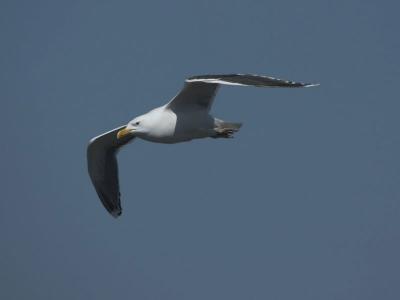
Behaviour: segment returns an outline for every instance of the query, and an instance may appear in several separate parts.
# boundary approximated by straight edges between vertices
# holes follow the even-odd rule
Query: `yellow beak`
[[[133,131],[134,133],[134,129],[129,129],[125,127],[125,128],[122,129],[118,131],[117,135],[117,139],[120,139],[132,133]]]

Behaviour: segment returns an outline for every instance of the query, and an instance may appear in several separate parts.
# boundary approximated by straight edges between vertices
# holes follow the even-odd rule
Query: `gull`
[[[167,103],[133,119],[126,125],[116,128],[91,139],[87,149],[88,172],[95,189],[103,205],[112,216],[117,217],[121,215],[122,211],[120,197],[118,174],[117,154],[119,149],[137,137],[154,143],[178,143],[206,137],[215,138],[232,138],[234,133],[238,131],[242,124],[235,122],[227,122],[212,116],[210,110],[217,91],[221,85],[267,87],[283,87],[292,88],[317,86],[318,84],[303,83],[284,80],[266,76],[243,74],[226,74],[222,75],[203,75],[186,78],[183,89],[171,100]]]

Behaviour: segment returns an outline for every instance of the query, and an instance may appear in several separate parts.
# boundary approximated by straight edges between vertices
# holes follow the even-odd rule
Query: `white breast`
[[[176,115],[171,111],[164,108],[164,106],[155,109],[145,114],[142,122],[146,130],[146,132],[139,133],[137,134],[140,138],[154,142],[158,142],[162,143],[174,136],[175,129],[176,123]]]

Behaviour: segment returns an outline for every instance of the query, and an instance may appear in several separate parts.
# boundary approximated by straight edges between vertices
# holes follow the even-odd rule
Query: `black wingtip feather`
[[[111,199],[100,189],[96,189],[98,195],[105,209],[115,218],[119,217],[122,213],[122,208],[120,203],[120,199],[118,196],[118,199],[116,201]]]
[[[192,76],[186,79],[187,82],[205,82],[211,83],[234,84],[250,86],[261,87],[285,87],[289,88],[310,87],[319,85],[320,84],[315,84],[298,82],[281,79],[269,76],[265,76],[252,74],[217,74],[215,75],[200,75]]]

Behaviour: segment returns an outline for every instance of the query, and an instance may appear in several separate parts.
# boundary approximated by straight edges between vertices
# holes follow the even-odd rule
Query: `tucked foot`
[[[226,128],[216,128],[214,129],[215,133],[215,135],[211,137],[214,138],[233,138],[233,134],[238,131],[238,129]]]

